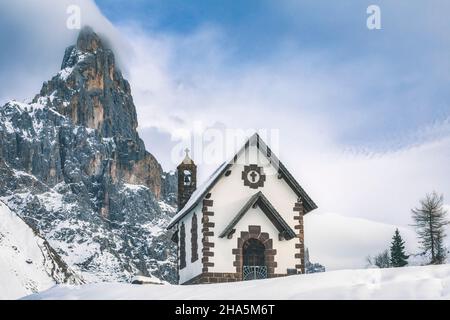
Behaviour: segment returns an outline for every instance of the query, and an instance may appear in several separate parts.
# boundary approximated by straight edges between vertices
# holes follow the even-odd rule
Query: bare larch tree
[[[445,236],[445,226],[449,223],[446,217],[447,213],[443,206],[444,202],[443,195],[440,195],[433,191],[431,194],[427,194],[425,198],[420,201],[420,207],[418,208],[412,209],[412,216],[415,222],[414,227],[415,225],[421,246],[425,253],[429,253],[431,256],[430,264],[441,264],[445,262],[446,251],[443,245],[443,240]]]

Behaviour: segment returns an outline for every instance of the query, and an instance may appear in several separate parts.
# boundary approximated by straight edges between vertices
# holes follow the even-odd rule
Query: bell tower
[[[177,168],[178,178],[178,210],[181,210],[187,202],[192,194],[196,189],[196,179],[197,167],[193,161],[189,156],[189,149],[186,148],[185,151],[186,154],[184,160],[179,164]]]

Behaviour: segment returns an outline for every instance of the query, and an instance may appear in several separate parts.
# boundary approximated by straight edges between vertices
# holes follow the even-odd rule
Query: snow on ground
[[[54,285],[55,281],[48,273],[46,266],[46,258],[43,252],[44,248],[43,244],[44,240],[35,234],[29,226],[20,218],[13,213],[9,209],[4,203],[0,201],[0,299],[14,299],[38,291],[47,289]]]
[[[101,283],[85,285],[76,287],[70,286],[56,286],[44,292],[25,297],[25,299],[146,299],[150,300],[163,299],[206,299],[249,299],[253,300],[264,299],[450,299],[450,265],[411,267],[389,269],[371,269],[345,270],[303,275],[292,276],[280,278],[232,283],[178,286],[172,285],[139,285],[112,283]]]

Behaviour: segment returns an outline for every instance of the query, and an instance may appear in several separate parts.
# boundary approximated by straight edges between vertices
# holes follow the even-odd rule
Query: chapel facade
[[[304,231],[303,216],[318,207],[314,202],[259,136],[255,133],[230,160],[221,165],[202,186],[198,187],[196,179],[197,167],[188,154],[177,168],[178,176],[178,213],[169,224],[168,229],[175,229],[173,240],[177,243],[178,265],[178,284],[192,284],[226,282],[268,278],[305,273],[304,249]]]

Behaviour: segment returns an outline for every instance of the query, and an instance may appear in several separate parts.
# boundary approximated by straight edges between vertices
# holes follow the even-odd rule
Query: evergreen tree
[[[408,264],[407,260],[409,256],[406,255],[404,251],[405,247],[404,245],[405,243],[401,237],[398,229],[396,229],[393,238],[390,249],[390,258],[391,266],[394,267],[402,267]]]
[[[443,206],[443,195],[439,195],[435,192],[433,192],[420,201],[420,208],[412,209],[413,218],[415,221],[415,225],[424,253],[429,253],[431,257],[430,264],[441,264],[445,262],[445,249],[443,245],[443,240],[445,236],[445,227],[448,223],[446,216],[447,213]]]

